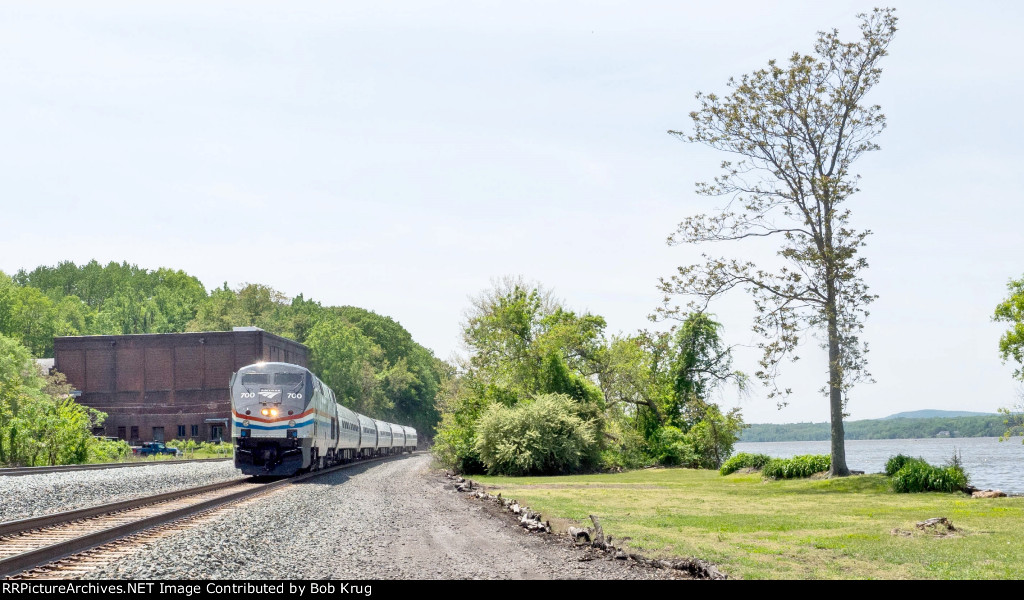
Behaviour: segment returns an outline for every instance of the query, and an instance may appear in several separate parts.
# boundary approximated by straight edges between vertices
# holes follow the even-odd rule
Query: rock
[[[1008,495],[1002,491],[996,490],[980,490],[972,492],[972,498],[990,498],[1005,497]]]

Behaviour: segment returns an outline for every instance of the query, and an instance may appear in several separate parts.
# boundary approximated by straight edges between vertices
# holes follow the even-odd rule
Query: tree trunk
[[[830,278],[827,287],[828,296],[826,308],[828,320],[827,327],[829,358],[829,393],[831,417],[831,461],[830,476],[850,476],[846,462],[845,451],[845,437],[843,419],[842,386],[842,375],[840,365],[840,346],[834,284]]]

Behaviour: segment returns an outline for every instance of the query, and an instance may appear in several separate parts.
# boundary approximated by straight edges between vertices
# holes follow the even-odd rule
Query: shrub
[[[765,478],[779,479],[804,478],[830,469],[830,455],[801,455],[788,459],[772,459],[763,466],[762,473]]]
[[[93,463],[97,463],[118,462],[126,460],[132,456],[132,452],[131,448],[127,442],[123,440],[95,440],[89,447],[89,455],[88,462]]]
[[[660,428],[651,441],[651,452],[659,464],[671,466],[680,466],[693,467],[695,463],[699,462],[699,457],[687,435],[676,427],[667,425]]]
[[[229,443],[225,442],[218,444],[210,442],[201,442],[195,446],[194,455],[197,454],[213,457],[229,457],[233,455],[233,445]]]
[[[968,477],[961,464],[957,455],[948,463],[940,467],[934,466],[919,458],[910,458],[898,455],[891,458],[886,464],[886,473],[890,474],[890,468],[900,467],[891,474],[891,484],[894,491],[898,493],[913,493],[933,491],[940,492],[953,492],[962,490],[968,485]],[[901,462],[896,460],[901,457],[905,460]]]
[[[909,463],[921,463],[928,464],[921,458],[913,458],[909,456],[901,454],[898,454],[889,458],[885,466],[885,474],[890,477],[894,475]]]
[[[475,448],[488,472],[492,474],[515,475],[569,473],[595,467],[599,458],[599,448],[594,422],[579,417],[577,402],[568,396],[560,394],[546,394],[510,407],[496,404],[489,407],[477,422]]]
[[[762,454],[742,453],[738,453],[727,460],[722,466],[720,470],[721,475],[728,475],[735,472],[740,469],[747,468],[761,469],[772,459],[768,455]]]
[[[650,465],[654,462],[647,454],[647,448],[644,437],[627,423],[610,420],[606,424],[607,447],[601,452],[600,464],[603,469],[610,470],[636,469]]]

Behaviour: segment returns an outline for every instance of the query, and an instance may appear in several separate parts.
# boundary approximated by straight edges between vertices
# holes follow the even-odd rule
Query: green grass
[[[653,469],[616,474],[519,478],[484,476],[472,478],[493,490],[530,506],[563,528],[573,523],[589,526],[588,514],[599,515],[606,533],[651,557],[694,556],[710,560],[731,576],[754,579],[777,578],[987,579],[1024,577],[1024,541],[1018,531],[1024,515],[1024,498],[972,499],[961,493],[895,494],[881,474],[832,479],[763,481],[760,474],[736,474],[724,477],[717,472],[686,469]],[[913,524],[938,515],[950,518],[961,533],[945,538],[917,531]],[[891,534],[894,529],[912,533],[908,536]]]

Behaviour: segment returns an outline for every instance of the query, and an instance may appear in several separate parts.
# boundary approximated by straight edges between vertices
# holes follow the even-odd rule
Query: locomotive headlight
[[[279,410],[271,408],[270,411],[271,416],[276,416],[278,415],[278,411]]]
[[[265,416],[269,416],[270,414],[270,410],[266,408],[265,408],[261,410],[261,414]]]
[[[296,424],[295,420],[291,420],[288,422],[288,426],[291,427],[295,427],[296,425]]]

